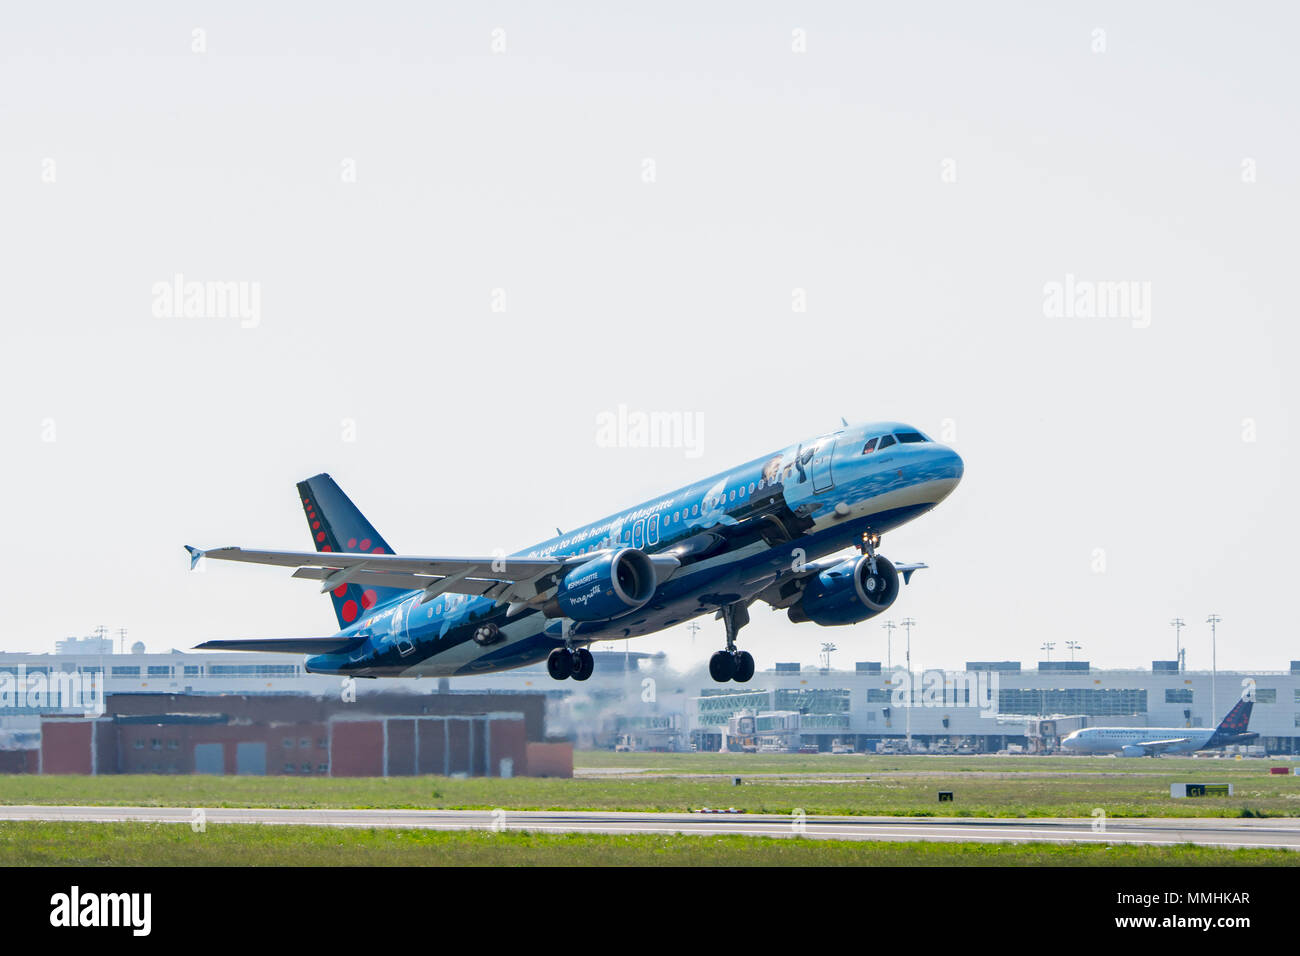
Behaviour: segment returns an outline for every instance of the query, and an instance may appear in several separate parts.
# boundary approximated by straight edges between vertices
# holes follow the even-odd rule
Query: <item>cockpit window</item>
[[[896,437],[899,443],[912,443],[927,442],[926,437],[917,432],[899,432]]]
[[[866,444],[863,449],[862,454],[869,454],[876,450],[878,438],[871,438]]]
[[[878,450],[882,450],[894,444],[896,439],[891,435],[885,435],[880,440],[877,446]]]

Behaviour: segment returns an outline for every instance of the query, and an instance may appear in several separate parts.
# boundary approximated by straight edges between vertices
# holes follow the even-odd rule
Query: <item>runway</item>
[[[523,831],[545,833],[732,835],[850,840],[1010,843],[1030,842],[1171,845],[1186,843],[1223,848],[1260,847],[1300,850],[1300,818],[1129,818],[1104,820],[1060,818],[979,818],[819,816],[581,811],[221,808],[203,808],[204,825],[249,824],[449,830]],[[198,811],[190,808],[63,806],[1,806],[0,821],[124,822],[193,824]]]

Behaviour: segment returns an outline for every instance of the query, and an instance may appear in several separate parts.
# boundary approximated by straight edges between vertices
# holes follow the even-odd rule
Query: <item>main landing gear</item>
[[[551,677],[556,680],[563,680],[571,677],[575,680],[586,681],[594,671],[594,659],[590,651],[585,647],[573,648],[558,648],[552,651],[547,660],[547,668]]]
[[[755,663],[751,654],[737,649],[735,643],[736,634],[750,619],[746,604],[738,603],[724,606],[717,614],[723,619],[726,630],[726,649],[712,654],[709,665],[710,675],[715,682],[726,682],[732,680],[742,683],[748,682],[752,678],[755,671]]]

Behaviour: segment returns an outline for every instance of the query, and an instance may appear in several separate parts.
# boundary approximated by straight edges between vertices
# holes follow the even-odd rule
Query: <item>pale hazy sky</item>
[[[7,11],[0,34],[0,267],[4,308],[0,416],[4,439],[6,650],[41,650],[103,622],[160,651],[211,638],[329,634],[334,616],[314,586],[271,568],[214,567],[191,576],[181,544],[308,548],[294,481],[329,470],[399,551],[452,555],[514,549],[849,420],[898,419],[952,439],[967,463],[964,483],[939,509],[884,539],[885,555],[929,562],[889,616],[915,616],[915,663],[958,667],[965,659],[1038,659],[1040,642],[1078,640],[1097,665],[1136,666],[1173,655],[1172,616],[1188,620],[1189,667],[1208,666],[1208,612],[1220,613],[1219,665],[1276,670],[1300,654],[1291,607],[1297,571],[1295,412],[1297,214],[1300,210],[1300,18],[1293,4],[830,4],[383,4],[155,4],[27,5]],[[815,660],[821,640],[837,642],[837,664],[886,657],[880,620],[824,630],[757,606],[742,642],[760,661]],[[595,418],[618,407],[702,415],[703,450],[601,448]],[[153,287],[179,273],[191,280],[258,283],[256,327],[235,317],[156,317]],[[1145,317],[1056,317],[1044,306],[1046,285],[1132,281],[1151,296]],[[708,619],[694,644],[681,628],[635,644],[699,661],[721,644],[721,624]]]

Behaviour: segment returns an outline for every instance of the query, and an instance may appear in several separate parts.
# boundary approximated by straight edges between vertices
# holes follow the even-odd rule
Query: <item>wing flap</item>
[[[364,586],[378,586],[414,590],[423,590],[446,580],[451,576],[441,577],[374,570],[360,570],[348,576],[349,582]],[[460,578],[445,589],[457,593],[481,596],[499,583],[497,579]],[[293,572],[292,577],[326,582],[332,573],[330,568],[300,567]]]

